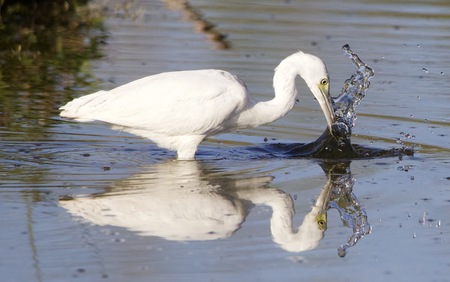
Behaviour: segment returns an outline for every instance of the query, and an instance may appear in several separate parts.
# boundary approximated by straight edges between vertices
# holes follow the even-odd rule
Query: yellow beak
[[[335,120],[335,116],[334,112],[332,99],[329,93],[329,84],[325,85],[320,85],[319,83],[318,88],[320,95],[318,95],[318,101],[323,112],[325,116],[327,123],[328,128],[331,132],[332,125]]]

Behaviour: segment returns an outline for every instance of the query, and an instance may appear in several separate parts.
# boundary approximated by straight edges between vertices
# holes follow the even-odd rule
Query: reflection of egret
[[[368,226],[366,213],[360,207],[356,199],[351,193],[352,178],[338,173],[333,168],[325,169],[328,179],[310,212],[306,215],[298,228],[293,227],[294,204],[290,195],[280,190],[266,188],[273,178],[268,176],[236,179],[225,176],[213,169],[203,168],[201,163],[172,161],[156,165],[141,173],[118,182],[107,192],[88,197],[81,197],[60,202],[69,212],[97,225],[108,225],[126,228],[144,236],[155,236],[170,240],[180,241],[195,240],[212,240],[230,237],[243,223],[254,204],[269,205],[273,210],[270,225],[273,241],[289,252],[299,252],[316,248],[323,237],[327,227],[327,210],[331,205],[340,211],[344,223],[354,228],[353,243],[343,247],[346,249],[355,244],[358,239],[368,233],[362,233]]]
[[[288,251],[296,252],[314,248],[322,238],[324,230],[322,205],[325,195],[323,191],[317,202],[318,206],[314,208],[305,218],[300,228],[297,236],[289,236],[293,229],[292,224],[292,218],[295,212],[291,196],[283,191],[276,189],[260,189],[267,186],[273,178],[268,176],[244,179],[216,178],[200,168],[200,164],[196,162],[183,162],[171,161],[151,167],[150,171],[135,175],[119,182],[108,192],[90,197],[82,197],[59,202],[73,214],[98,225],[108,225],[124,227],[145,236],[156,236],[171,240],[181,241],[190,240],[211,240],[229,237],[238,229],[248,214],[253,204],[264,204],[272,207],[271,230],[275,241]]]
[[[171,161],[151,167],[150,171],[135,175],[128,179],[118,182],[109,192],[91,197],[81,198],[65,201],[61,201],[61,205],[66,208],[72,213],[98,225],[110,225],[124,227],[142,235],[163,237],[168,240],[211,240],[229,237],[238,229],[247,215],[250,202],[232,196],[232,191],[225,191],[220,188],[220,182],[212,184],[207,180],[197,162],[183,162]],[[263,187],[271,181],[272,177],[260,177],[249,180],[243,179],[234,181],[233,186],[237,189]]]
[[[326,211],[330,193],[332,186],[327,184],[323,189],[315,204],[310,212],[306,214],[301,225],[297,228],[293,226],[293,217],[295,214],[294,204],[290,195],[280,190],[268,190],[263,193],[258,193],[251,196],[252,202],[256,204],[264,204],[270,206],[273,212],[270,223],[270,227],[274,242],[280,245],[285,250],[291,252],[300,252],[316,248],[323,237],[326,229]],[[246,193],[243,189],[241,192]],[[239,196],[243,196],[240,192]]]
[[[297,228],[293,226],[293,217],[295,214],[294,205],[290,195],[280,190],[271,189],[246,196],[247,191],[241,189],[238,195],[242,198],[248,198],[255,204],[264,204],[270,206],[273,211],[270,225],[274,241],[284,249],[291,252],[300,252],[316,248],[323,237],[327,227],[327,212],[329,208],[334,208],[338,210],[340,214],[342,222],[353,229],[353,233],[349,238],[347,243],[338,248],[338,255],[342,257],[346,255],[346,250],[354,245],[363,237],[371,232],[371,226],[367,220],[367,215],[364,209],[360,205],[352,191],[354,180],[350,171],[350,161],[342,162],[325,162],[320,164],[328,179],[310,212],[306,214],[301,225]]]
[[[201,70],[170,72],[146,77],[129,83],[109,91],[101,91],[73,100],[61,108],[61,116],[82,121],[101,121],[109,123],[122,130],[150,139],[161,147],[177,151],[178,159],[193,159],[198,146],[204,138],[232,130],[259,126],[279,119],[291,110],[295,104],[297,92],[295,85],[295,80],[298,74],[303,78],[322,108],[330,129],[334,118],[334,114],[329,90],[328,75],[324,63],[317,57],[300,51],[284,59],[276,68],[273,80],[275,96],[271,101],[259,102],[249,97],[245,84],[233,74],[220,70]]]

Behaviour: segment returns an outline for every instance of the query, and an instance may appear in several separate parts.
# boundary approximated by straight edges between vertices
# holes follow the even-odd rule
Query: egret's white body
[[[111,124],[116,128],[150,139],[161,147],[177,151],[178,159],[194,159],[195,153],[199,144],[204,138],[233,130],[259,126],[276,120],[282,117],[292,109],[295,103],[297,94],[295,79],[299,75],[303,78],[318,101],[326,117],[329,129],[334,118],[329,90],[328,76],[325,64],[317,57],[300,51],[284,59],[275,70],[273,82],[275,96],[271,101],[259,102],[249,97],[246,85],[235,75],[225,71],[215,69],[168,72],[142,78],[108,91],[101,91],[75,99],[61,108],[61,116],[81,121],[101,121]]]

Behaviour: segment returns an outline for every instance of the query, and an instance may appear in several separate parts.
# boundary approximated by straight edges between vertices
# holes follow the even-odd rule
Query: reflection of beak
[[[318,99],[318,101],[323,112],[325,116],[327,123],[328,128],[331,132],[332,125],[335,120],[335,116],[333,107],[333,103],[331,97],[329,93],[329,87],[328,85],[324,86],[323,85],[319,85],[318,87],[319,93],[320,94],[316,96]]]

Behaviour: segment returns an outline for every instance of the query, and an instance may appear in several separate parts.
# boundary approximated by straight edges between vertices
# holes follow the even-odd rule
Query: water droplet
[[[421,47],[420,44],[417,44],[417,48],[420,48]]]
[[[415,239],[417,237],[415,231],[413,234],[413,238]]]
[[[417,99],[420,99],[420,96],[417,96]]]
[[[427,212],[423,212],[422,218],[419,219],[419,223],[424,224],[426,223],[426,220]]]
[[[426,73],[430,72],[425,68],[422,68],[422,71]]]
[[[289,260],[295,263],[303,263],[308,261],[303,257],[301,256],[291,256],[287,258],[289,259]]]
[[[338,256],[341,257],[345,257],[346,253],[345,247],[344,249],[342,246],[338,248]]]
[[[444,72],[442,71],[441,70],[440,75],[444,75]]]
[[[402,171],[408,172],[409,171],[411,167],[408,165],[404,165],[406,166],[399,166],[398,165],[397,170]]]
[[[415,135],[412,135],[408,133],[402,132],[398,133],[405,138],[410,139],[414,139],[415,137]],[[398,139],[400,139],[399,137]]]

